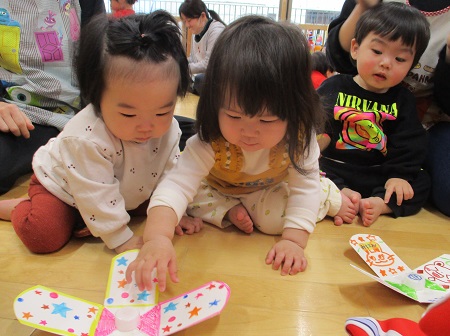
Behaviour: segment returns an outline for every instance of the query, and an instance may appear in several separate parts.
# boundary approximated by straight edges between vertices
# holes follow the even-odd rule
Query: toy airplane
[[[393,252],[381,238],[375,235],[367,234],[357,234],[352,236],[349,242],[353,248],[364,260],[379,277],[375,276],[361,269],[354,265],[351,266],[366,275],[399,293],[400,293],[422,303],[429,303],[437,301],[446,295],[450,286],[450,254],[444,254],[439,257],[432,260],[417,268],[412,270]]]
[[[62,335],[91,336],[124,335],[130,336],[139,335],[169,335],[194,325],[219,314],[227,303],[230,293],[228,285],[222,282],[212,281],[198,288],[166,301],[157,304],[158,292],[156,282],[151,291],[146,290],[140,291],[134,281],[128,285],[125,279],[125,271],[129,264],[136,258],[138,251],[134,250],[122,253],[113,258],[111,266],[104,305],[91,302],[68,295],[40,285],[28,289],[23,292],[15,299],[14,306],[15,314],[19,322],[34,328]],[[151,275],[156,279],[156,269]]]

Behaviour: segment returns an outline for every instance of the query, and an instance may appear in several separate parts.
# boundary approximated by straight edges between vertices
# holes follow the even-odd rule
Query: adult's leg
[[[429,136],[429,141],[428,156],[425,163],[425,167],[429,173],[431,178],[431,199],[437,209],[447,216],[450,216],[450,135],[450,122],[442,122],[432,127],[428,132]]]
[[[52,127],[39,125],[35,124],[35,129],[29,133],[32,135],[27,140],[23,137],[17,137],[10,133],[0,133],[0,194],[3,194],[9,191],[19,177],[32,171],[31,163],[34,154],[39,147],[46,144],[50,138],[57,136],[59,132],[56,128]]]
[[[74,208],[68,205],[50,193],[33,175],[30,182],[29,193],[30,199],[19,203],[13,211],[11,219],[14,229],[23,243],[31,252],[38,253],[48,253],[57,251],[65,245],[71,237],[75,222],[78,217],[78,211]]]
[[[200,73],[195,76],[193,85],[194,93],[201,95],[203,85],[204,81],[204,73]]]

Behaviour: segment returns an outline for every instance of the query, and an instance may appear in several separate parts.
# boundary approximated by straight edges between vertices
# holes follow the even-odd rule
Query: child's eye
[[[170,111],[166,112],[157,114],[158,118],[159,117],[165,116],[171,113]]]
[[[259,120],[263,123],[272,123],[280,119],[261,119]]]
[[[132,115],[121,113],[122,116],[126,118],[131,118],[136,116],[134,115]]]
[[[378,54],[382,54],[382,52],[376,49],[372,49],[373,53]]]
[[[406,59],[400,57],[396,57],[396,60],[399,62],[406,62]]]
[[[236,119],[236,120],[241,118],[241,117],[236,115],[232,115],[228,114],[228,118],[229,117],[232,119]]]

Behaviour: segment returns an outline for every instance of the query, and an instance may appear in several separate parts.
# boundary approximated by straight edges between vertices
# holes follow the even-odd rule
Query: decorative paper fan
[[[349,243],[353,248],[378,276],[375,276],[353,265],[350,265],[359,271],[391,289],[410,298],[422,303],[431,303],[441,299],[449,293],[450,281],[450,254],[444,254],[439,257],[434,259],[415,269],[411,270],[390,248],[379,236],[368,234],[355,234],[350,239]]]
[[[155,284],[151,291],[140,291],[134,281],[128,285],[125,279],[126,267],[136,258],[138,251],[134,250],[122,253],[113,258],[111,266],[104,305],[91,302],[39,285],[28,289],[23,292],[15,299],[14,306],[15,315],[20,322],[34,328],[62,335],[90,336],[125,335],[170,335],[217,315],[222,311],[228,300],[230,293],[228,285],[222,282],[212,281],[198,288],[166,301],[157,304],[157,298],[156,269],[152,274],[155,279]]]

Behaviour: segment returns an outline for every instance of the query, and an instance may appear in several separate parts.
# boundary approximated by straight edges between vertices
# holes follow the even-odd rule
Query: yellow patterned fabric
[[[211,143],[215,154],[215,163],[207,179],[208,183],[214,188],[225,194],[229,194],[234,195],[251,193],[256,191],[279,183],[285,179],[288,173],[288,168],[291,162],[288,154],[286,141],[282,141],[277,145],[270,149],[268,169],[260,174],[252,175],[242,172],[244,164],[244,156],[241,149],[237,146],[229,143],[223,137]]]

